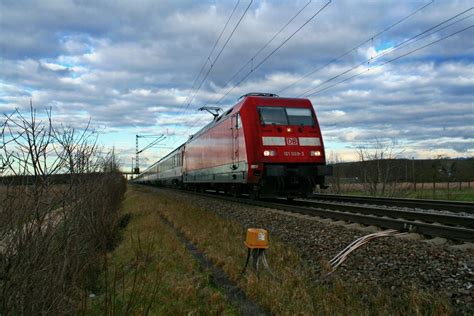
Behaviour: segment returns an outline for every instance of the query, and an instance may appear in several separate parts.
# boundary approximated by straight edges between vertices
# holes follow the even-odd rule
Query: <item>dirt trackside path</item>
[[[202,269],[203,268],[211,273],[211,281],[220,289],[222,289],[227,298],[235,305],[236,305],[242,315],[263,315],[268,314],[268,312],[264,312],[262,308],[256,305],[248,299],[245,294],[236,283],[230,280],[223,270],[213,265],[212,262],[187,239],[184,234],[174,227],[173,224],[163,217],[163,221],[174,230],[180,241],[185,245],[187,249],[199,263]]]
[[[102,274],[96,290],[91,293],[88,302],[90,314],[121,314],[180,315],[192,315],[239,314],[238,309],[228,301],[222,291],[211,282],[210,274],[203,270],[176,235],[174,229],[165,224],[157,211],[161,207],[142,193],[131,188],[127,191],[122,212],[131,214],[131,219],[123,233],[123,239],[119,246],[110,253],[105,264],[108,268],[106,272]]]

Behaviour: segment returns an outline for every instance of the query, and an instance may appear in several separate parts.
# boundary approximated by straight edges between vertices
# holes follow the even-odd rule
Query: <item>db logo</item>
[[[286,138],[286,144],[289,145],[298,145],[298,143],[297,138]]]

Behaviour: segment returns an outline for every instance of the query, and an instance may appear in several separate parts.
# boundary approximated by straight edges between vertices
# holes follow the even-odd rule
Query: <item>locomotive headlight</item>
[[[276,156],[276,151],[274,150],[265,150],[263,153],[263,154],[265,157],[272,156]]]
[[[292,132],[292,128],[288,127],[287,130],[287,132]]]
[[[321,156],[321,152],[319,151],[310,151],[310,156],[314,157],[318,157]]]

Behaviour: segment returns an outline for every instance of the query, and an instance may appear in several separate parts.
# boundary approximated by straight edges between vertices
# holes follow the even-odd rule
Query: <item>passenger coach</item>
[[[312,104],[308,99],[282,98],[272,94],[252,93],[243,96],[237,104],[214,120],[194,135],[184,144],[146,170],[136,178],[135,182],[177,186],[194,190],[217,189],[234,194],[249,193],[252,197],[267,196],[284,196],[289,197],[304,196],[312,192],[316,184],[324,188],[325,176],[330,175],[332,170],[326,163],[322,136]]]

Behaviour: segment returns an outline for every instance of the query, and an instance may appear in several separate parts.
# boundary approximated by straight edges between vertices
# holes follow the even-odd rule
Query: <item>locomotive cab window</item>
[[[261,123],[264,125],[290,125],[311,126],[315,126],[315,121],[312,114],[311,110],[307,108],[296,108],[274,107],[258,107]]]
[[[314,121],[311,110],[307,108],[286,108],[286,110],[289,122],[289,125],[295,125],[310,126],[314,125]]]
[[[288,125],[288,121],[284,107],[258,107],[261,123],[264,125]]]

